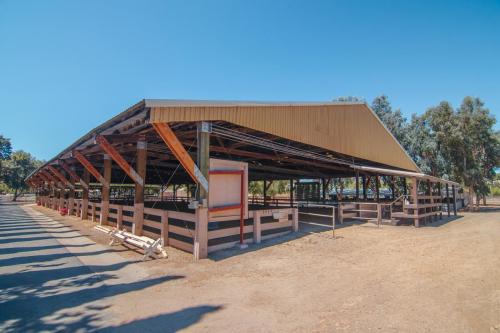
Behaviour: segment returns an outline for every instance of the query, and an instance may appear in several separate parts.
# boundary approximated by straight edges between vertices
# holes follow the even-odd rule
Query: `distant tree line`
[[[393,110],[387,96],[383,95],[374,99],[371,106],[374,111],[424,173],[446,179],[457,181],[467,187],[472,196],[476,195],[476,205],[490,193],[492,183],[496,176],[495,170],[500,164],[500,133],[494,131],[493,127],[496,121],[484,104],[479,98],[465,97],[459,107],[454,109],[449,102],[443,101],[436,106],[428,108],[424,114],[420,115],[413,114],[410,121],[405,118],[399,109]]]
[[[28,188],[28,186],[25,182],[25,178],[33,171],[37,168],[42,165],[43,162],[38,160],[30,154],[21,150],[15,151],[12,150],[12,146],[10,140],[1,135],[0,136],[0,193],[13,193],[13,201],[16,201],[19,195],[23,194]]]

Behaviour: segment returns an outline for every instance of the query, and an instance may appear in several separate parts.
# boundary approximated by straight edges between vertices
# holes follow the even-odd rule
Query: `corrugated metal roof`
[[[205,121],[224,121],[281,137],[334,151],[343,154],[407,170],[420,172],[418,167],[390,132],[379,119],[366,103],[356,102],[245,102],[156,100],[145,100],[146,106],[151,108],[150,117],[150,122],[182,122]]]
[[[241,101],[219,100],[193,100],[171,99],[145,99],[144,102],[146,107],[152,108],[157,107],[181,107],[200,106],[211,107],[250,106],[309,106],[314,105],[318,106],[325,105],[323,106],[332,105],[362,105],[366,103],[362,102],[337,102],[305,101]]]

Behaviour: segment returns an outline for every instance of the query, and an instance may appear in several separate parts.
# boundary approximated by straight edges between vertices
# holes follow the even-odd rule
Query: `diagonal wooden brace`
[[[58,188],[61,188],[58,183],[60,182],[57,178],[47,171],[45,170],[40,170],[40,174],[41,174],[46,178],[49,183],[54,183],[54,186]]]
[[[47,165],[47,169],[54,175],[64,184],[71,188],[74,188],[73,184],[66,179],[60,172],[51,165]]]
[[[133,181],[141,186],[144,186],[144,181],[142,177],[137,173],[135,169],[130,166],[130,165],[121,155],[109,142],[104,136],[98,135],[95,140],[100,146],[118,165]]]
[[[186,171],[193,180],[198,183],[208,192],[208,182],[207,180],[184,147],[175,134],[171,129],[166,123],[152,123],[153,127],[158,134],[183,166]]]
[[[104,186],[109,186],[109,184],[108,183],[95,167],[91,164],[91,162],[86,159],[85,156],[78,151],[73,149],[72,153],[73,157],[77,159],[89,172],[91,174]]]
[[[62,160],[58,160],[58,165],[60,165],[69,175],[75,181],[80,183],[82,187],[88,190],[89,188],[88,184],[80,177],[77,175],[75,171],[71,169],[67,163]]]
[[[44,175],[41,171],[39,171],[36,176],[40,178],[43,181],[41,182],[46,182],[50,183],[51,180]]]

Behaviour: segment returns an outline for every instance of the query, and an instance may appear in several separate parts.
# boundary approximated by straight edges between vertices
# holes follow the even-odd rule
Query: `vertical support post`
[[[195,235],[194,240],[193,253],[195,260],[207,258],[208,254],[208,207],[199,206],[196,212],[196,216]]]
[[[293,232],[298,232],[299,230],[299,225],[298,212],[298,208],[292,208],[292,228]]]
[[[377,203],[377,226],[380,227],[382,218],[382,205],[379,203]]]
[[[81,215],[81,219],[84,220],[88,219],[88,213],[89,193],[89,188],[83,188],[82,197],[82,204]],[[90,186],[90,174],[89,172],[85,167],[83,173],[83,178],[84,182]]]
[[[74,210],[74,200],[75,188],[74,190],[75,185],[74,181],[71,179],[69,180],[71,185],[69,191],[67,205],[68,212],[68,216],[72,215],[72,214]]]
[[[446,196],[447,210],[447,214],[449,218],[451,213],[450,210],[450,202],[449,189],[449,185],[447,182],[446,187]]]
[[[453,204],[454,216],[458,215],[457,214],[456,201],[456,190],[455,185],[452,185],[453,199]],[[469,205],[474,204],[470,202]]]
[[[432,182],[431,184],[430,180],[427,180],[427,194],[429,197],[430,198],[429,201],[431,205],[431,213],[432,213],[428,218],[430,221],[431,223],[435,218],[435,212],[433,204],[434,204],[433,195]],[[427,214],[427,209],[425,209],[425,210]]]
[[[259,244],[261,243],[261,211],[257,210],[252,213],[254,213],[253,218],[253,237],[254,243]]]
[[[106,182],[102,185],[101,200],[100,223],[100,225],[107,225],[108,223],[109,208],[110,190],[111,176],[112,162],[110,156],[104,153],[103,158],[104,171],[103,176]]]
[[[419,213],[418,194],[418,182],[416,177],[412,177],[411,191],[411,195],[413,199],[414,208],[413,212],[414,218],[414,225],[415,227],[419,227],[419,216],[418,218]]]
[[[118,230],[122,230],[123,224],[123,207],[122,205],[118,205],[117,212],[117,228]]]
[[[342,204],[343,206],[342,202],[338,202],[338,208],[339,220],[339,224],[343,224],[343,211]]]
[[[147,145],[144,137],[137,142],[137,149],[136,170],[137,174],[143,179],[143,184],[135,183],[134,206],[134,213],[133,234],[138,235],[142,235],[143,228],[144,214],[144,188],[146,181],[146,174],[147,152]]]
[[[396,197],[395,190],[395,177],[393,176],[390,177],[391,181],[391,191],[392,199],[393,201]]]
[[[406,177],[403,177],[403,194],[406,196],[408,194],[407,191],[407,182]]]
[[[362,175],[362,183],[363,199],[366,200],[367,198],[367,191],[366,180],[366,176],[364,175]]]
[[[326,182],[325,178],[322,178],[321,181],[322,187],[322,191],[321,196],[322,198],[322,202],[325,203],[326,199]]]
[[[265,179],[263,182],[263,203],[264,207],[266,205],[267,189],[267,182]]]
[[[206,122],[197,122],[197,164],[200,171],[207,180],[209,179],[209,164],[210,154],[209,150],[210,142],[210,123]],[[208,194],[206,190],[201,186],[199,186],[198,195],[197,201],[201,204],[207,206],[205,201],[208,199]]]
[[[168,234],[169,236],[168,216],[168,212],[166,211],[162,211],[161,218],[161,230],[162,246],[165,247],[169,245],[169,239]]]
[[[360,200],[359,199],[359,173],[357,170],[355,178],[356,194],[356,201]]]
[[[443,199],[442,190],[441,182],[438,182],[438,189],[440,198],[439,215],[439,219],[442,220],[443,203]]]
[[[380,200],[380,176],[377,174],[375,177],[376,194],[376,201],[379,202]]]
[[[92,202],[91,219],[92,222],[96,222],[96,207],[95,202]]]
[[[290,207],[294,207],[293,203],[294,197],[294,188],[293,179],[290,179],[290,197],[289,199],[290,203]]]
[[[336,219],[335,206],[332,205],[332,237],[335,238],[335,231]]]
[[[59,202],[58,206],[59,212],[63,207],[64,209],[65,192],[64,184],[61,183],[61,188],[59,190]]]

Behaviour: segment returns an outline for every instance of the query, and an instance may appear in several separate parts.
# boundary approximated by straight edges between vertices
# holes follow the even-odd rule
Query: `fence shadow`
[[[142,319],[135,320],[121,325],[100,328],[95,331],[100,333],[109,332],[125,333],[146,332],[152,332],[173,333],[189,327],[198,322],[206,315],[223,309],[223,306],[205,305],[201,305],[199,306],[189,307],[175,312],[162,314]]]

